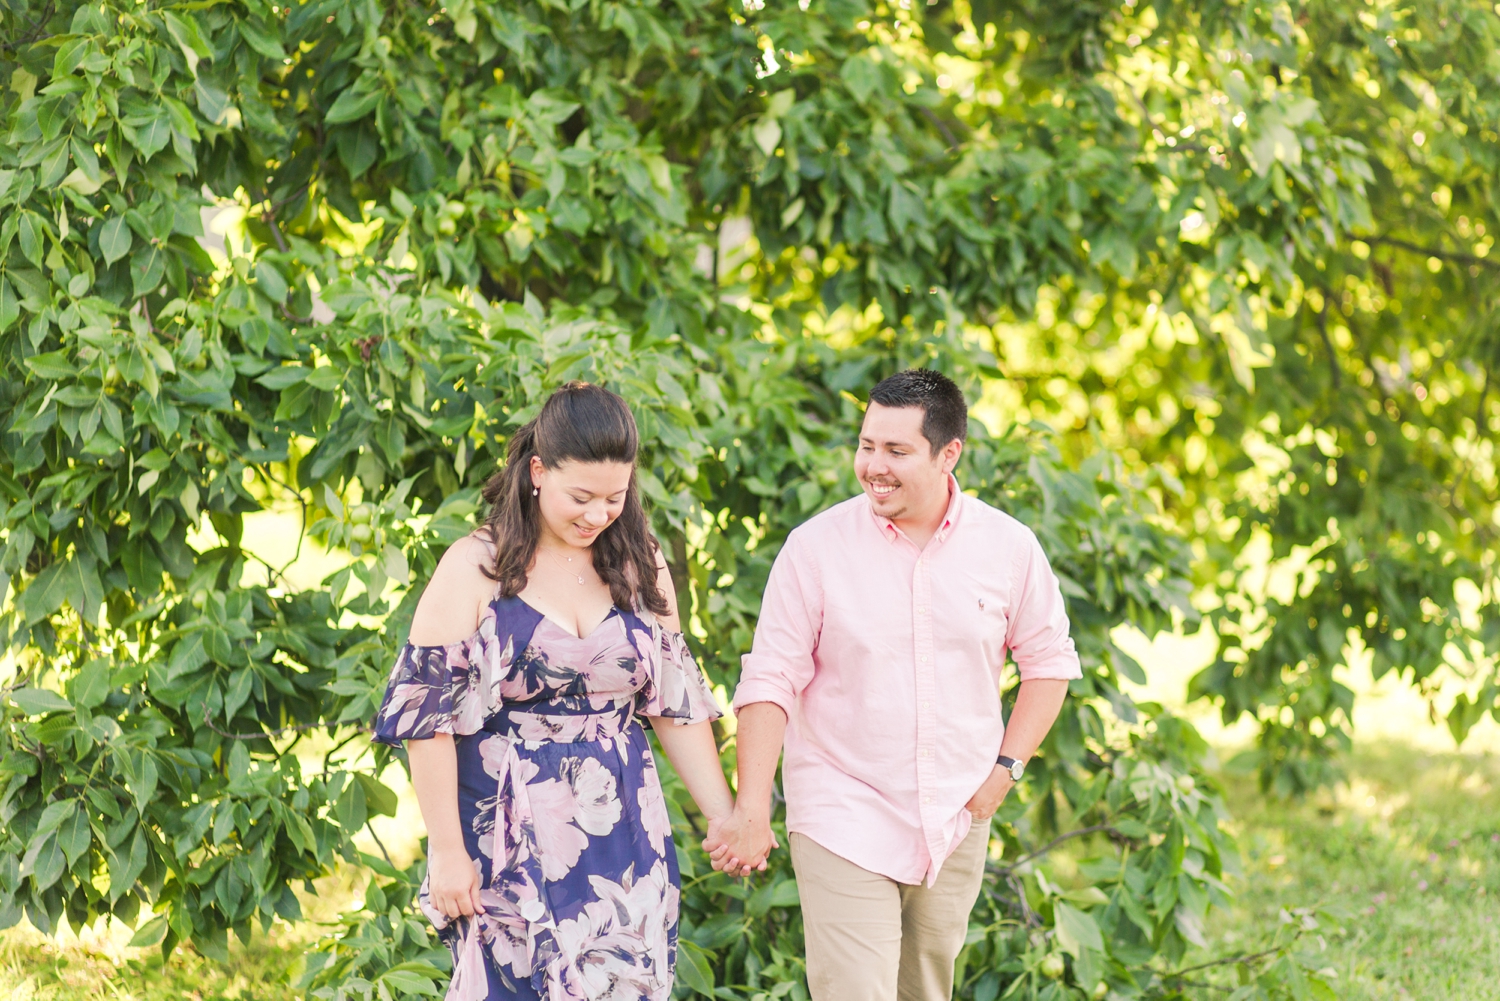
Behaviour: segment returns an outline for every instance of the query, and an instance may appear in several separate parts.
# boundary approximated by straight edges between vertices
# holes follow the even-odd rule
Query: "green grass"
[[[1337,971],[1340,997],[1350,1000],[1413,998],[1423,1001],[1489,1001],[1500,996],[1500,760],[1492,755],[1434,754],[1388,745],[1360,750],[1347,764],[1349,783],[1297,803],[1268,801],[1250,781],[1233,780],[1228,788],[1245,864],[1234,911],[1215,925],[1211,952],[1224,956],[1253,949],[1286,906],[1326,905],[1342,914],[1342,930],[1324,935],[1328,965]]]
[[[1234,909],[1211,923],[1210,949],[1190,962],[1254,951],[1278,920],[1281,907],[1325,905],[1343,913],[1342,929],[1320,928],[1327,965],[1337,971],[1340,998],[1434,1001],[1488,1001],[1500,995],[1500,759],[1490,754],[1432,753],[1386,744],[1357,751],[1347,762],[1349,782],[1300,802],[1276,802],[1260,797],[1250,779],[1226,780],[1245,865]],[[0,1001],[78,1001],[103,998],[136,1001],[287,1001],[295,996],[286,976],[316,929],[279,927],[248,946],[233,945],[229,965],[221,965],[180,951],[164,964],[154,950],[128,950],[121,945],[128,934],[86,934],[59,945],[24,927],[0,934]],[[347,880],[330,880],[321,911],[329,911],[330,898],[351,893]]]
[[[269,935],[255,937],[248,946],[236,944],[226,965],[180,950],[164,963],[158,950],[122,950],[112,937],[102,941],[90,936],[60,944],[48,940],[28,927],[0,934],[0,1001],[222,1001],[283,1001],[296,995],[288,986],[288,971],[301,954],[307,937],[285,928],[274,929]]]
[[[116,923],[50,939],[24,924],[0,933],[0,1001],[291,1001],[301,995],[291,988],[304,953],[342,909],[349,907],[364,882],[364,875],[351,868],[315,881],[315,893],[299,895],[306,920],[294,926],[278,921],[266,935],[257,931],[248,945],[230,937],[229,963],[218,963],[180,947],[164,962],[158,948],[132,949],[127,946],[132,930]]]

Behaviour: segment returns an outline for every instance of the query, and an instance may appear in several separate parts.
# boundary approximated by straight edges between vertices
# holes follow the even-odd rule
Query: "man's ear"
[[[942,452],[942,466],[945,473],[951,473],[956,467],[964,447],[964,443],[958,439],[953,439],[944,448]]]

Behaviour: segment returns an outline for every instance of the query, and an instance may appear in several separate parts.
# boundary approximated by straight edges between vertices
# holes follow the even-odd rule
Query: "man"
[[[737,809],[704,842],[719,868],[748,872],[775,844],[769,827],[772,783],[785,739],[783,779],[792,854],[805,920],[808,979],[814,1001],[948,1001],[970,911],[980,888],[991,819],[1054,722],[1071,680],[1081,676],[1058,583],[1033,534],[1015,519],[962,492],[952,474],[967,438],[967,408],[959,388],[941,373],[913,369],[887,378],[871,392],[854,465],[864,493],[819,514],[791,533],[770,574],[752,651],[745,659],[736,697],[739,784]],[[1008,727],[1001,716],[1001,673],[1007,651],[1019,666],[1021,685]]]

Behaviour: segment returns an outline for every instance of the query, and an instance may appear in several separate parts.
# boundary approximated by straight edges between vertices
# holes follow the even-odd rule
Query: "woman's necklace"
[[[543,550],[553,557],[554,561],[566,560],[566,564],[558,561],[558,565],[568,574],[575,577],[578,585],[586,585],[585,577],[577,573],[575,569],[568,565],[573,562],[573,557],[559,557],[557,553],[549,549]]]

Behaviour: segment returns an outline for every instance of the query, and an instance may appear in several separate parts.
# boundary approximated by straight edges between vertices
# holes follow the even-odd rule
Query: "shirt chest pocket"
[[[1005,595],[996,590],[981,587],[973,589],[962,599],[965,605],[961,619],[966,627],[967,639],[981,648],[987,661],[995,664],[1003,654],[1010,623],[1009,601]]]

